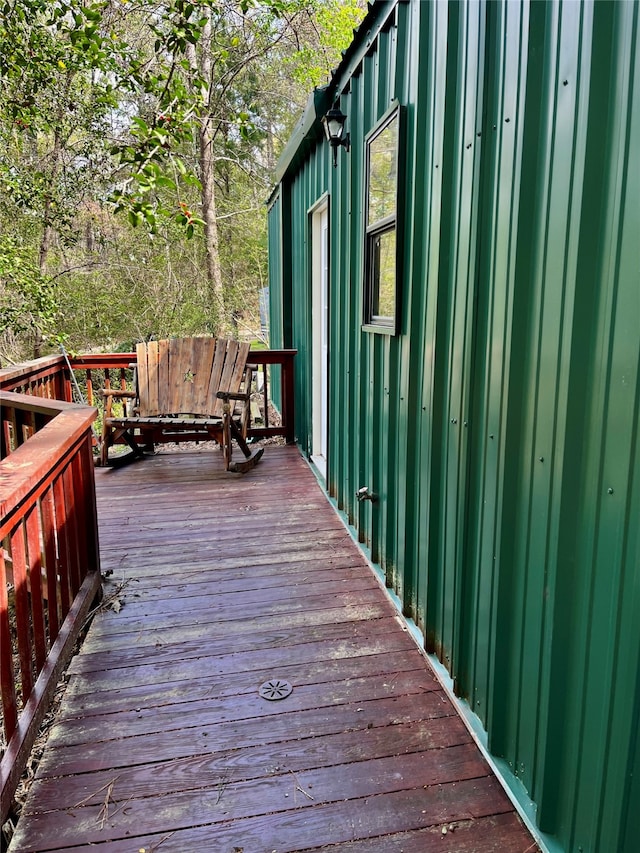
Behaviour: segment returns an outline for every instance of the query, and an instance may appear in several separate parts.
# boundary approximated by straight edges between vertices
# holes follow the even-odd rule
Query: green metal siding
[[[637,848],[640,807],[638,730],[640,702],[640,461],[637,454],[640,381],[640,8],[638,2],[374,3],[318,109],[337,94],[351,134],[351,152],[340,150],[335,171],[317,125],[301,155],[283,168],[281,187],[291,220],[283,229],[289,283],[282,286],[282,306],[291,305],[291,345],[297,347],[296,425],[301,447],[311,452],[311,330],[308,210],[327,191],[330,197],[331,246],[329,491],[419,628],[488,734],[488,745],[517,793],[526,791],[535,804],[534,820],[558,849],[630,853]],[[363,284],[364,138],[396,98],[403,107],[405,154],[399,242],[402,260],[401,334],[392,336],[361,331]],[[354,493],[367,484],[378,502],[357,503]]]

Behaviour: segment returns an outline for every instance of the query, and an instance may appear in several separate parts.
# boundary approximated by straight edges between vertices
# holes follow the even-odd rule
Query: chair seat
[[[150,416],[146,417],[116,418],[105,418],[105,424],[112,427],[121,428],[144,428],[145,426],[152,427],[184,429],[208,429],[214,427],[220,427],[222,422],[221,418],[215,417],[210,418],[170,416]]]

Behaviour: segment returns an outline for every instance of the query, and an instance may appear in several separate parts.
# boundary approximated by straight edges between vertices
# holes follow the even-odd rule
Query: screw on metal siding
[[[614,494],[614,489],[610,487],[608,489],[608,494],[610,494],[610,495]]]
[[[541,463],[544,462],[544,457],[540,456],[542,457],[539,457],[539,460]]]
[[[489,438],[493,440],[494,438],[494,434],[490,434],[489,437]]]
[[[457,420],[456,418],[452,418],[451,420],[451,424],[457,424]]]

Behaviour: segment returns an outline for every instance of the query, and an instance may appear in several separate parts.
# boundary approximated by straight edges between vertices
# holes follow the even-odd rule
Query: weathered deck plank
[[[327,849],[359,853],[436,851],[527,853],[537,849],[424,658],[294,448],[270,448],[259,467],[243,478],[223,473],[220,456],[211,452],[164,454],[118,470],[97,472],[103,571],[112,571],[107,587],[122,607],[100,611],[69,671],[69,685],[10,851],[96,850],[113,851],[208,851],[262,853]],[[290,681],[294,691],[282,702],[268,702],[258,696],[258,686],[273,675]]]

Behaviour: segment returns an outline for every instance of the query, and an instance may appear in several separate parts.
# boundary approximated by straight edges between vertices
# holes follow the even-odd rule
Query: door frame
[[[311,426],[311,459],[325,481],[327,480],[329,391],[330,255],[330,239],[329,196],[326,192],[309,210],[311,244],[310,261],[311,283]]]

